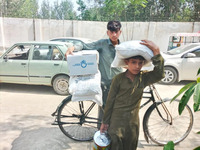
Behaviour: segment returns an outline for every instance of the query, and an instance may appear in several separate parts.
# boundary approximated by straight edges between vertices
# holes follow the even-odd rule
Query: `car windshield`
[[[197,46],[200,46],[196,44],[192,44],[194,45],[185,45],[171,50],[167,52],[167,54],[173,55],[182,53]]]

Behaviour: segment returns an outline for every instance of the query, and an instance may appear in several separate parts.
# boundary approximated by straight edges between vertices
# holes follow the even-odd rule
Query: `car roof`
[[[16,45],[23,44],[50,44],[53,45],[51,44],[56,45],[67,45],[62,42],[56,41],[27,41],[25,42],[19,42],[15,43],[15,45],[18,44]]]
[[[177,47],[171,50],[173,50],[180,49],[192,46],[200,46],[200,43],[188,43],[190,44],[183,45],[179,47]],[[193,47],[189,48],[191,49],[187,49],[189,50],[195,48]]]
[[[79,40],[85,43],[90,43],[95,41],[97,40],[93,40],[88,38],[76,37],[57,37],[49,40],[52,41],[50,40],[63,39],[67,39],[71,40],[69,39],[75,40]]]
[[[44,45],[48,45],[63,46],[67,48],[61,48],[60,50],[64,53],[66,53],[68,46],[67,47],[66,43],[58,41],[28,41],[26,42],[20,42],[13,44],[13,46],[16,45],[22,45],[20,44],[24,45],[28,45],[31,44],[29,45],[35,44]]]
[[[191,43],[186,45],[195,45],[199,46],[200,44],[200,43]]]

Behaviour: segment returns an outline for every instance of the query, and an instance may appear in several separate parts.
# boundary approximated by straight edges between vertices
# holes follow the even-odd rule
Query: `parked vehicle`
[[[177,47],[185,45],[192,43],[199,43],[200,41],[200,33],[172,33],[169,37],[168,50],[170,50]]]
[[[177,81],[188,80],[196,80],[197,76],[197,72],[200,67],[200,43],[191,43],[171,50],[161,54],[164,57],[165,61],[164,65],[165,73],[165,77],[166,78],[162,79],[161,83],[166,84],[172,84]]]
[[[84,38],[70,37],[56,37],[58,38],[54,38],[49,41],[58,41],[62,42],[71,43],[76,46],[79,45],[77,46],[82,46],[77,49],[82,49],[85,44],[94,42],[95,40]]]
[[[53,88],[57,94],[64,95],[68,94],[68,87],[69,77],[68,73],[69,73],[67,62],[64,55],[68,48],[65,43],[59,42],[25,42],[21,43],[16,43],[3,54],[0,58],[0,83],[8,83],[27,84],[42,85],[53,86]]]

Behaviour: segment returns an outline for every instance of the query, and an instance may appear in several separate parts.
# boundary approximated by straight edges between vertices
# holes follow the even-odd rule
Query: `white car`
[[[171,50],[161,54],[164,58],[165,62],[164,61],[165,78],[161,80],[161,83],[166,84],[172,84],[176,82],[176,81],[189,80],[196,80],[197,78],[197,74],[198,70],[200,67],[200,43],[190,43],[192,44],[185,45]]]
[[[55,37],[57,38],[50,39],[50,41],[54,41],[65,42],[68,47],[72,46],[72,44],[75,48],[75,52],[76,51],[82,50],[85,44],[95,42],[96,40],[89,39],[87,38],[73,37]]]
[[[85,44],[94,42],[95,40],[90,39],[86,38],[72,37],[57,37],[49,40],[52,41],[57,41],[71,43],[74,45],[79,45],[80,44],[84,45]]]

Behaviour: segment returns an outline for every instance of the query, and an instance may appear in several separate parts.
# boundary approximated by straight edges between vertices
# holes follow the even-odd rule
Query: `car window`
[[[33,60],[62,60],[63,58],[63,57],[59,50],[56,46],[46,45],[36,45],[34,46],[33,55]]]
[[[200,57],[200,49],[195,50],[193,53],[197,56],[195,57]]]
[[[82,45],[82,42],[77,40],[66,40],[65,42],[73,43],[73,45]]]
[[[65,39],[54,39],[52,40],[50,41],[56,41],[65,42]]]
[[[62,60],[63,58],[62,54],[61,53],[57,47],[53,47],[53,49],[52,60]]]
[[[179,54],[183,52],[193,48],[197,46],[200,46],[198,45],[194,44],[196,45],[185,45],[171,50],[166,53],[173,55],[178,54]]]
[[[29,51],[31,47],[31,45],[18,45],[14,47],[6,56],[7,57],[3,57],[9,59],[23,60],[27,60],[29,55]]]
[[[54,39],[50,41],[58,41],[62,42],[71,43],[74,45],[81,45],[82,47],[83,43],[83,42],[78,40],[72,39]]]
[[[46,56],[48,56],[49,49],[50,49],[52,48],[47,45],[41,45],[43,46],[39,45],[35,45],[33,51],[33,60],[48,60],[49,59],[49,60],[51,59]]]

